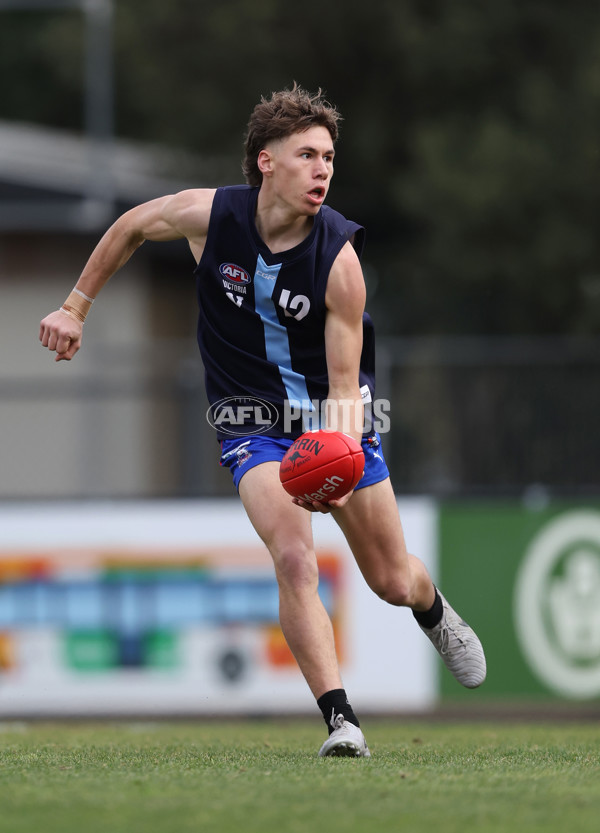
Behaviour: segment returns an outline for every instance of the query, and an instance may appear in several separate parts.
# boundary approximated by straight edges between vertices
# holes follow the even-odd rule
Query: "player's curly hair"
[[[270,99],[263,97],[255,107],[249,119],[244,147],[245,153],[242,163],[242,170],[248,184],[259,187],[262,182],[262,176],[257,163],[258,155],[269,141],[285,138],[291,134],[304,131],[315,125],[324,126],[330,133],[333,143],[337,141],[339,130],[338,124],[342,117],[335,107],[325,99],[320,87],[316,94],[311,94],[295,83],[292,89],[272,93]]]

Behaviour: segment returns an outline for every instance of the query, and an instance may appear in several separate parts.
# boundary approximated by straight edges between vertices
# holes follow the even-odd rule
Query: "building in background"
[[[37,343],[38,320],[60,304],[72,287],[98,238],[118,214],[147,199],[206,183],[199,178],[220,175],[219,161],[208,162],[211,174],[201,171],[199,161],[160,150],[113,141],[99,173],[111,182],[110,199],[99,200],[94,186],[99,174],[91,170],[98,160],[88,139],[28,125],[0,124],[0,302],[2,310],[0,349],[4,357],[0,374],[0,430],[2,449],[1,497],[138,496],[198,491],[197,444],[212,432],[203,419],[193,427],[186,424],[187,401],[203,400],[202,370],[195,350],[194,261],[184,241],[167,244],[146,243],[101,296],[85,327],[85,347],[69,366],[56,365]],[[165,170],[190,171],[189,178],[169,177]],[[206,482],[204,493],[210,493],[214,483]]]

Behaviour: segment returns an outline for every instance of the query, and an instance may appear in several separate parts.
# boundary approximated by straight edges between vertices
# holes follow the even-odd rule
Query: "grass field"
[[[258,833],[309,831],[422,831],[496,833],[585,833],[600,830],[600,726],[596,724],[484,722],[450,724],[373,719],[363,726],[372,752],[372,759],[319,759],[316,753],[325,736],[319,721],[281,721],[170,723],[9,723],[0,724],[0,830],[4,833],[81,833],[154,831],[180,833],[212,831]]]

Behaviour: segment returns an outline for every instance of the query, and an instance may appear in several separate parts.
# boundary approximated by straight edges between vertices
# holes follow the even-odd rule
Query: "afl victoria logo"
[[[219,268],[219,270],[223,277],[232,282],[240,284],[249,284],[251,281],[251,277],[245,269],[232,263],[222,263]]]
[[[578,510],[565,513],[547,523],[538,533],[525,552],[516,580],[514,606],[516,631],[524,655],[533,673],[552,690],[562,695],[580,699],[597,697],[600,693],[600,513],[590,510]]]

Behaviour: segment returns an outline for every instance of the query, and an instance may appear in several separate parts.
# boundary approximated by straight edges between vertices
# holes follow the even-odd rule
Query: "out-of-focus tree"
[[[407,303],[402,326],[406,328],[479,332],[600,332],[600,250],[595,219],[600,210],[600,181],[598,133],[600,129],[600,5],[584,0],[565,5],[557,0],[505,0],[501,3],[467,1],[450,4],[439,2],[410,4],[420,11],[410,39],[419,45],[407,50],[410,96],[415,101],[409,140],[409,165],[397,170],[392,190],[398,210],[408,216],[415,235],[411,245],[394,259]]]
[[[116,0],[115,5],[115,68],[118,135],[228,157],[235,178],[247,115],[259,96],[297,81],[312,90],[322,85],[344,116],[331,203],[368,227],[367,272],[372,292],[371,303],[381,330],[398,333],[592,333],[600,330],[600,248],[596,226],[600,214],[598,146],[600,131],[600,4],[595,0],[399,0],[349,0],[330,6],[311,0],[300,4],[266,0]],[[0,85],[0,117],[38,121],[74,129],[82,128],[82,20],[78,13],[12,13],[0,15],[0,73],[10,82]]]

